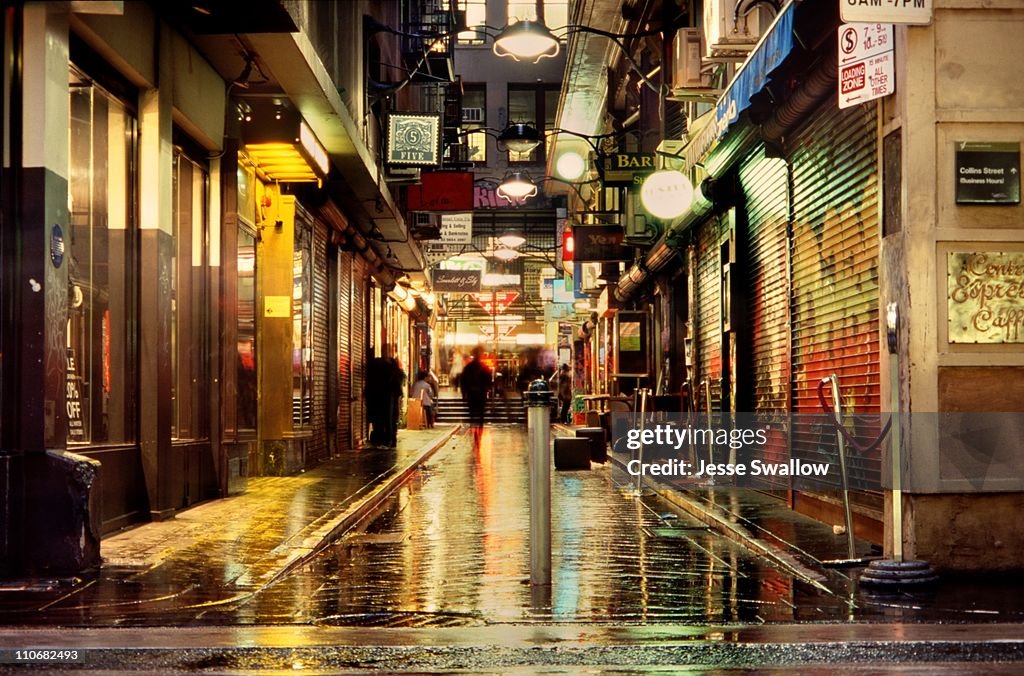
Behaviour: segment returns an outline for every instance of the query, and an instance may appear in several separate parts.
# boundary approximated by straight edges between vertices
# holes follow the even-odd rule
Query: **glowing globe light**
[[[521,255],[517,250],[509,248],[498,248],[493,253],[494,258],[505,261],[509,261],[517,258]]]
[[[556,162],[555,169],[557,174],[562,178],[569,180],[574,180],[580,178],[584,173],[586,169],[586,162],[580,153],[573,151],[569,151],[560,155]]]
[[[511,249],[515,249],[527,242],[525,236],[517,230],[512,230],[502,234],[502,235],[497,238],[497,241],[506,247]]]
[[[649,175],[642,185],[640,195],[642,205],[647,212],[660,219],[669,220],[679,217],[689,209],[693,200],[693,187],[689,180],[682,172],[675,170],[659,170]]]
[[[539,190],[536,185],[520,172],[513,172],[508,174],[496,190],[497,195],[510,203],[519,200],[527,199],[536,195]]]
[[[497,56],[510,56],[515,60],[532,60],[536,63],[539,59],[557,56],[560,49],[558,41],[550,31],[543,23],[528,21],[519,21],[506,28],[495,39],[492,49]]]

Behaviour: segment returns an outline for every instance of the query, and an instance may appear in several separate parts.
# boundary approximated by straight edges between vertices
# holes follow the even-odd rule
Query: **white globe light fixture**
[[[508,248],[496,248],[493,253],[493,257],[499,260],[506,261],[514,260],[520,256],[520,254],[516,249]]]
[[[503,180],[496,190],[497,195],[503,199],[511,203],[517,201],[527,199],[534,196],[538,193],[538,187],[525,175],[521,172],[510,172]]]
[[[526,239],[520,230],[513,229],[505,232],[497,238],[497,241],[509,249],[515,249],[525,244]]]
[[[694,194],[693,187],[686,175],[677,170],[663,169],[652,173],[646,178],[641,187],[640,197],[642,205],[647,212],[660,219],[671,220],[684,214],[691,206]]]
[[[555,168],[556,172],[561,178],[569,180],[576,180],[583,176],[586,169],[586,161],[581,154],[575,151],[568,151],[561,154],[556,161]]]

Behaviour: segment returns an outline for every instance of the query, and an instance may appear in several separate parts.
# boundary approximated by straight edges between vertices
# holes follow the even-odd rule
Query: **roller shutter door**
[[[700,413],[707,412],[707,384],[710,384],[711,405],[712,411],[719,411],[721,406],[721,386],[722,366],[721,343],[721,265],[719,251],[720,229],[720,218],[716,216],[704,222],[699,228],[697,235],[697,272],[696,276],[697,294],[697,351],[698,375],[697,384],[699,388],[696,399]]]
[[[365,402],[363,394],[365,377],[367,337],[367,311],[369,276],[368,267],[364,259],[356,257],[353,262],[353,278],[351,304],[352,330],[349,337],[352,362],[352,413],[353,447],[361,446],[366,432],[366,419]]]
[[[327,361],[329,357],[328,324],[329,291],[327,257],[327,226],[316,218],[313,223],[313,334],[312,339],[313,355],[312,378],[313,399],[312,436],[309,460],[315,464],[323,462],[328,456],[326,408],[328,401],[327,391],[328,379]]]
[[[791,142],[794,150],[790,158],[793,176],[792,273],[792,392],[794,413],[820,413],[816,387],[822,378],[838,374],[845,410],[877,414],[880,405],[878,247],[879,230],[878,179],[876,168],[876,105],[859,106],[840,111],[832,104],[819,110]],[[835,430],[824,424],[797,426],[793,432],[793,456],[813,460],[836,462]],[[880,477],[880,453],[877,449],[869,454],[850,454],[850,475],[877,483]],[[877,422],[856,424],[855,434],[864,440],[877,436]],[[877,495],[865,499],[877,508]]]
[[[338,349],[337,359],[339,412],[338,416],[339,450],[345,450],[353,447],[352,426],[352,363],[351,354],[352,332],[352,316],[351,312],[353,287],[352,277],[353,255],[346,253],[339,253],[338,278],[338,306],[337,341]]]
[[[744,197],[745,225],[741,234],[741,265],[745,270],[739,289],[745,296],[745,320],[740,328],[740,372],[736,374],[743,388],[741,409],[760,414],[785,412],[789,410],[790,379],[789,374],[789,221],[788,168],[784,160],[766,157],[762,148],[740,167],[739,178]],[[762,456],[766,462],[783,462],[789,458],[788,440],[785,429],[781,427],[771,433]],[[789,483],[776,479],[775,484],[767,483],[764,488],[787,489]]]

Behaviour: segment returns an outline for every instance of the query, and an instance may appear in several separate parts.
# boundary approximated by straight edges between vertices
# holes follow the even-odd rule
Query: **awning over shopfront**
[[[728,132],[730,126],[739,119],[739,115],[751,105],[752,98],[766,86],[772,72],[780,66],[793,49],[794,43],[793,29],[795,6],[791,1],[779,14],[769,29],[744,63],[728,87],[717,102],[715,111],[716,139],[720,138]]]

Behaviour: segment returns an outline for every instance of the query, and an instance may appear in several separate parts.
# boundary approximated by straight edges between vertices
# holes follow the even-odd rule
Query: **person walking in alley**
[[[410,395],[411,399],[420,401],[423,410],[427,428],[429,429],[434,427],[434,405],[433,403],[436,392],[429,378],[429,372],[422,370],[417,373],[417,378],[412,387]]]
[[[388,360],[389,368],[389,377],[388,381],[389,391],[389,401],[391,409],[391,423],[389,431],[390,435],[387,446],[391,448],[397,448],[397,430],[400,417],[401,401],[406,385],[407,376],[398,359],[391,356]]]
[[[558,422],[568,424],[571,422],[570,415],[571,404],[573,396],[572,377],[571,371],[569,365],[563,363],[560,369],[553,374],[549,381],[549,387],[556,393],[560,406],[558,418]]]
[[[460,388],[463,400],[467,403],[469,409],[470,423],[473,428],[478,429],[483,427],[487,394],[492,384],[492,372],[482,361],[483,348],[479,346],[473,349],[471,361],[463,368],[460,379]]]

